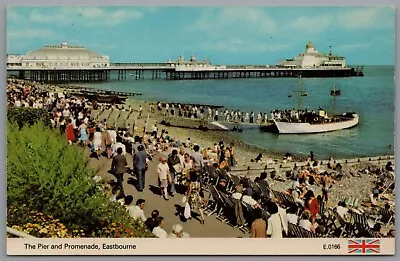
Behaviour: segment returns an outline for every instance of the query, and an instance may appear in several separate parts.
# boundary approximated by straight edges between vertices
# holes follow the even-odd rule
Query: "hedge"
[[[21,127],[18,123],[7,121],[7,204],[8,208],[20,209],[18,216],[33,210],[60,220],[65,226],[73,230],[84,230],[86,235],[97,236],[110,236],[102,232],[105,228],[118,224],[127,229],[134,231],[134,236],[139,237],[152,236],[150,232],[131,218],[123,207],[116,203],[110,202],[104,195],[101,185],[93,180],[94,172],[87,167],[87,159],[82,148],[68,145],[64,136],[46,126],[42,121]],[[18,222],[8,217],[8,225],[23,225]],[[27,213],[25,217],[19,217],[21,223],[28,222],[30,217]]]
[[[20,129],[24,126],[27,125],[32,125],[38,122],[39,121],[43,121],[46,125],[50,126],[50,121],[51,119],[50,114],[48,111],[41,109],[37,109],[22,107],[16,108],[18,107],[10,107],[7,111],[7,120],[17,123]]]

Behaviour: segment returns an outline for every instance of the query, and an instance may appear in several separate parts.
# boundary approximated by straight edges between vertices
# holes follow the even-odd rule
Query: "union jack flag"
[[[353,240],[348,240],[348,253],[354,254],[361,253],[363,254],[368,253],[380,253],[380,240],[376,239],[357,239]]]

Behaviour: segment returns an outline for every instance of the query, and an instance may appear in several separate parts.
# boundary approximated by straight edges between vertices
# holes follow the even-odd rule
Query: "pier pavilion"
[[[41,48],[32,51],[25,55],[7,55],[7,71],[19,71],[19,77],[24,79],[27,78],[31,80],[51,82],[52,81],[58,82],[67,81],[104,81],[109,79],[109,70],[110,64],[109,57],[104,55],[99,54],[82,46],[78,46],[70,45],[66,42],[62,42],[61,45],[47,45]]]

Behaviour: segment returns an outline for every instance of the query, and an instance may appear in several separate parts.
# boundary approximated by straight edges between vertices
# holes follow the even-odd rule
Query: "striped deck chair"
[[[290,195],[285,194],[285,193],[273,190],[272,191],[273,193],[276,199],[277,199],[281,202],[286,206],[290,206],[291,205],[296,204],[294,198]]]
[[[280,202],[285,205],[286,204],[285,201],[285,196],[284,198],[283,193],[280,192],[275,190],[272,190],[272,192],[275,198],[276,199]]]
[[[317,236],[316,234],[303,228],[303,227],[290,223],[288,225],[288,233],[289,237],[300,238],[316,238]]]
[[[353,227],[353,231],[357,237],[373,237],[372,232],[370,231],[372,227],[372,225],[370,225],[366,216],[365,215],[354,212],[352,212],[352,218],[353,224],[352,222]]]
[[[395,179],[394,179],[390,177],[386,177],[383,183],[384,190],[383,190],[382,194],[386,192],[388,190],[389,190],[392,185],[395,184]]]

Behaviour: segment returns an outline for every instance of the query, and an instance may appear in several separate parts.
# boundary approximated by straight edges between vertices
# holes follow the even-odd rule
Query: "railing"
[[[339,67],[327,66],[323,67],[297,68],[292,68],[280,66],[235,66],[229,65],[225,66],[217,65],[209,67],[185,67],[183,68],[178,66],[164,65],[136,65],[110,64],[110,66],[98,67],[92,67],[88,66],[82,67],[54,67],[34,66],[30,67],[24,66],[7,66],[7,70],[55,70],[53,71],[60,70],[141,70],[145,69],[150,70],[161,70],[166,69],[171,70],[175,69],[178,71],[252,71],[256,70],[261,71],[270,71],[274,70],[287,71],[317,70],[323,71],[330,70],[349,70],[353,67]],[[362,71],[362,67],[360,68],[357,67],[359,71]]]
[[[15,236],[17,236],[21,238],[37,238],[33,236],[32,236],[20,231],[18,231],[12,228],[8,227],[7,228],[7,233],[11,234]]]

